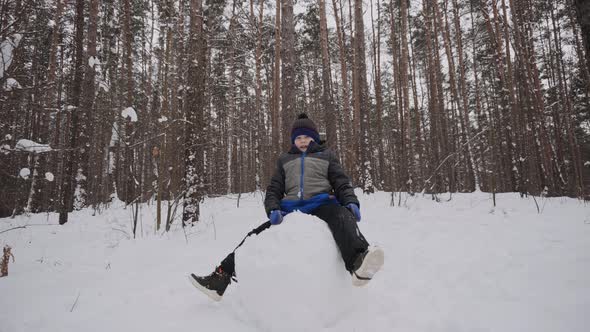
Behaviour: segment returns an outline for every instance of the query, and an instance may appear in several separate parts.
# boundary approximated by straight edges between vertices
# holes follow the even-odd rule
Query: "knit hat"
[[[305,113],[301,113],[298,117],[293,123],[291,131],[291,142],[294,143],[296,137],[302,135],[306,135],[312,138],[316,143],[320,144],[320,139],[318,131],[316,126],[314,122],[310,119],[308,117]]]

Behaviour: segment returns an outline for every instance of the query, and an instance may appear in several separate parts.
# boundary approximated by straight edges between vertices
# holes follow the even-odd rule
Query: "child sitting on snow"
[[[321,143],[315,123],[302,112],[292,126],[291,137],[293,145],[290,150],[279,157],[276,170],[267,189],[264,205],[270,220],[250,232],[246,236],[259,233],[273,225],[279,225],[285,215],[296,210],[319,217],[327,223],[342,256],[346,269],[351,273],[353,286],[361,286],[367,284],[384,263],[384,253],[379,247],[371,247],[361,233],[356,223],[361,220],[358,200],[348,178],[334,153]],[[218,302],[235,275],[234,249],[210,275],[202,277],[191,274],[189,278],[193,285]],[[243,239],[236,249],[245,243]]]

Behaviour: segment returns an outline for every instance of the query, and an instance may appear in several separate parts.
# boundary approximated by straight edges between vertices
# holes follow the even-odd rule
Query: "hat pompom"
[[[297,118],[298,119],[308,119],[308,117],[306,113],[300,113]]]

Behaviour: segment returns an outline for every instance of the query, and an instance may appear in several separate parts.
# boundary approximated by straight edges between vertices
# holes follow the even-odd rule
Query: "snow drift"
[[[590,286],[590,210],[587,203],[575,199],[537,197],[539,212],[532,197],[520,198],[518,194],[497,194],[495,207],[488,193],[455,194],[438,202],[425,195],[404,196],[401,206],[390,207],[391,194],[381,192],[368,196],[358,192],[363,214],[359,227],[370,243],[382,247],[387,254],[385,266],[365,288],[353,288],[327,227],[319,219],[297,213],[288,215],[282,223],[248,239],[237,252],[238,283],[230,285],[222,301],[214,302],[195,288],[186,278],[189,273],[208,274],[239,242],[247,233],[266,219],[261,194],[242,195],[238,208],[235,196],[208,198],[201,205],[201,223],[183,229],[176,221],[169,232],[156,232],[156,204],[140,204],[136,239],[132,233],[133,210],[116,200],[106,209],[73,211],[69,223],[59,226],[59,213],[40,213],[0,219],[0,247],[10,245],[16,261],[10,263],[8,276],[0,279],[0,331],[119,332],[184,332],[188,331],[247,332],[298,330],[316,332],[496,332],[556,332],[587,332],[590,325]],[[278,289],[285,278],[291,278],[283,289]]]

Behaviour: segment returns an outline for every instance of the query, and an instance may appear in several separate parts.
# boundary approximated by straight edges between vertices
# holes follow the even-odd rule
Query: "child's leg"
[[[220,301],[226,289],[231,282],[233,277],[235,277],[235,250],[240,247],[249,236],[253,234],[258,234],[271,226],[269,220],[267,222],[261,225],[247,234],[237,247],[220,263],[210,275],[206,276],[197,276],[193,274],[189,275],[189,279],[194,286],[215,301]]]
[[[270,227],[270,221],[267,221],[251,231],[247,234],[234,250],[234,251],[225,257],[219,266],[223,272],[233,276],[235,276],[235,252],[245,241],[248,237],[254,234],[258,235],[259,234]]]
[[[232,252],[223,259],[219,266],[223,272],[233,276],[235,275],[235,254],[236,253]]]
[[[346,269],[352,273],[353,269],[353,263],[358,255],[366,251],[369,245],[368,243],[358,228],[356,219],[348,209],[342,206],[334,204],[327,204],[319,207],[311,213],[325,221],[328,225],[344,260]]]

